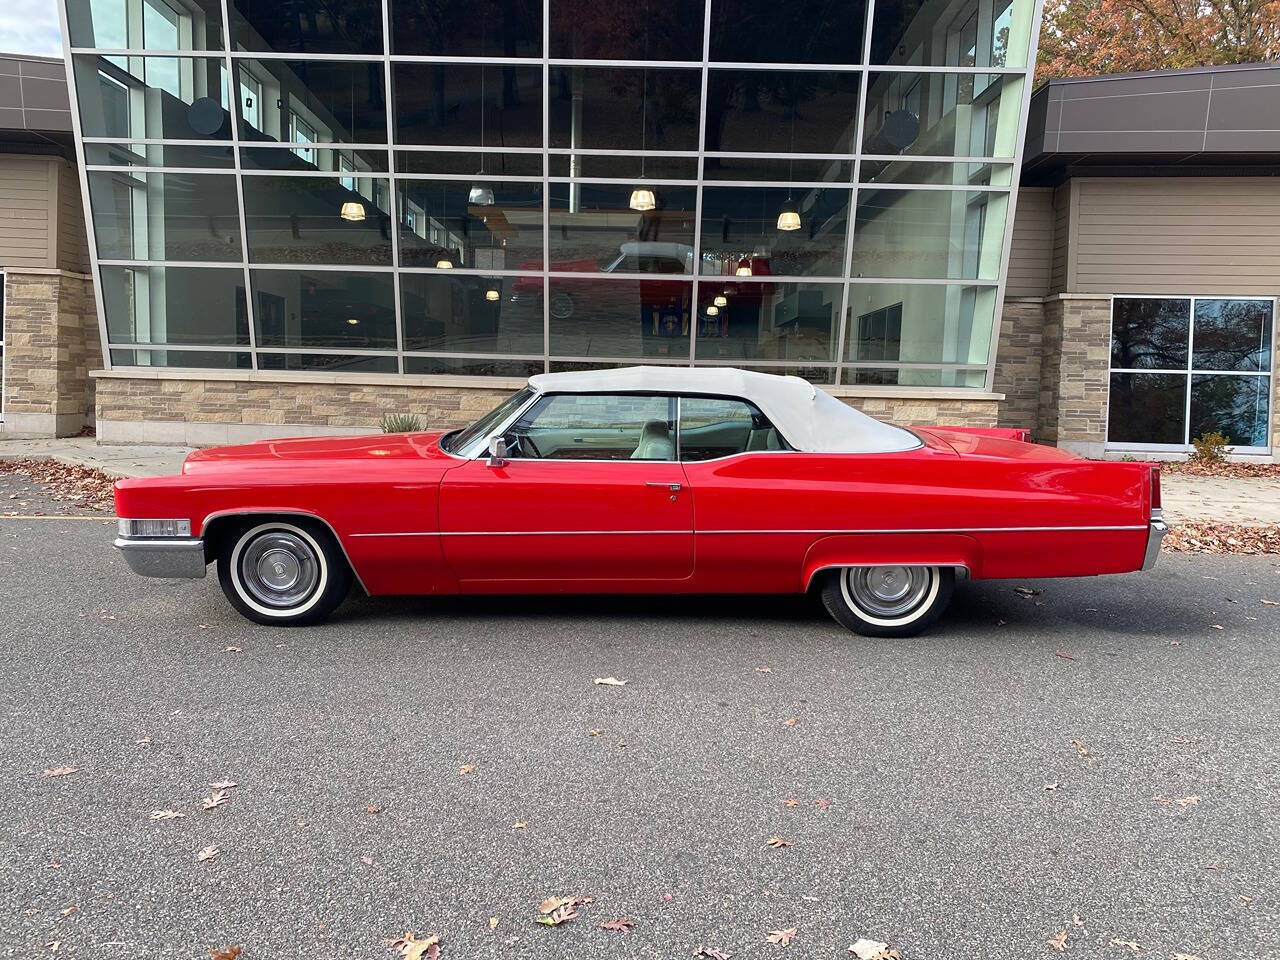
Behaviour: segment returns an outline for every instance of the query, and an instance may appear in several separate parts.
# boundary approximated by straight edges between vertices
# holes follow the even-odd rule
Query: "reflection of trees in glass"
[[[1193,438],[1214,431],[1224,433],[1232,444],[1243,446],[1266,446],[1270,377],[1240,376],[1208,376],[1198,375],[1192,377],[1191,414],[1189,436]]]
[[[633,3],[602,4],[596,0],[554,0],[550,12],[550,56],[558,58],[591,59],[700,60],[703,29],[703,5],[689,0],[639,0]]]
[[[1111,375],[1108,417],[1108,442],[1185,444],[1184,428],[1187,375],[1181,374],[1116,373]]]
[[[1115,298],[1113,310],[1112,350],[1111,366],[1118,369],[1184,369],[1187,365],[1187,342],[1190,301],[1185,299]]]
[[[1197,299],[1195,305],[1193,368],[1204,370],[1224,370],[1257,371],[1268,369],[1270,364],[1271,323],[1271,302],[1264,300]]]

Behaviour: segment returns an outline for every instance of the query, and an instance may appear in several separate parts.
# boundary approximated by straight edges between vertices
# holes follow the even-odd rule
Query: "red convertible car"
[[[911,636],[935,622],[948,603],[955,579],[1083,576],[1148,569],[1156,560],[1163,534],[1158,471],[1148,464],[1092,461],[1022,440],[1017,430],[897,427],[873,420],[801,379],[728,369],[637,368],[540,375],[471,426],[453,432],[269,441],[192,453],[177,476],[119,481],[116,488],[120,549],[135,572],[151,576],[198,578],[215,562],[223,590],[236,609],[258,623],[290,625],[321,621],[338,607],[354,582],[369,594],[585,593],[818,593],[832,616],[855,632],[876,636]]]

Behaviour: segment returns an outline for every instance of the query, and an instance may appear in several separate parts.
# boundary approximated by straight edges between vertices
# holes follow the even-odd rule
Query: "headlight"
[[[131,519],[119,518],[118,523],[119,536],[127,538],[168,538],[191,537],[191,521],[184,519]]]

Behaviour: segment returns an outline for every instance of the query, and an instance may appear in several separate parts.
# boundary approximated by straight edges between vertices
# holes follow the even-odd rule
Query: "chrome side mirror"
[[[507,445],[505,439],[495,436],[490,439],[488,449],[489,455],[486,461],[486,466],[493,468],[504,466],[506,461],[507,451]]]

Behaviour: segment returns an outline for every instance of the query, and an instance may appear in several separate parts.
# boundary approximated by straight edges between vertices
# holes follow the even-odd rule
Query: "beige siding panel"
[[[1024,188],[1019,190],[1011,246],[1006,287],[1006,296],[1044,296],[1049,292],[1054,236],[1053,190],[1049,188]]]
[[[1052,252],[1050,266],[1050,292],[1063,292],[1066,288],[1068,273],[1070,198],[1071,183],[1070,182],[1054,189],[1052,198],[1053,228]]]
[[[58,266],[62,269],[82,273],[90,272],[84,209],[78,176],[71,164],[60,164],[58,185],[59,215],[58,240]]]
[[[1272,296],[1280,293],[1280,180],[1265,178],[1152,178],[1140,179],[1080,179],[1072,182],[1078,194],[1078,217],[1072,248],[1076,278],[1072,293],[1211,293]]]
[[[55,161],[45,157],[12,156],[0,154],[0,267],[46,267],[50,265],[49,248],[49,228],[51,196],[49,186],[49,164]]]

